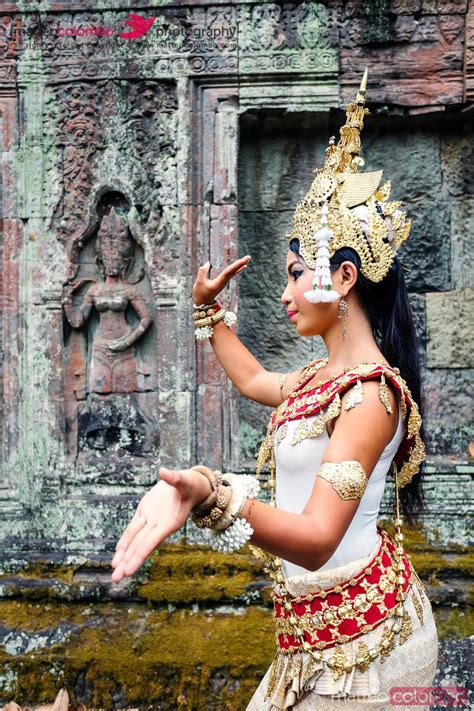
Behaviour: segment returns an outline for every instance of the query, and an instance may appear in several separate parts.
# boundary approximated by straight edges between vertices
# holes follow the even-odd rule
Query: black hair
[[[348,246],[337,250],[330,259],[330,270],[334,271],[345,261],[350,261],[356,266],[358,275],[355,287],[355,294],[370,322],[375,339],[383,355],[392,367],[398,368],[419,408],[423,420],[424,406],[421,382],[421,370],[419,344],[402,267],[400,260],[395,256],[390,268],[384,279],[377,283],[368,279],[362,274],[360,258],[355,250]],[[412,481],[400,490],[400,502],[401,510],[407,521],[413,524],[426,509],[426,505],[423,490],[424,468],[422,463],[419,472]],[[299,239],[291,239],[289,249],[301,258]],[[423,424],[419,435],[424,439]]]

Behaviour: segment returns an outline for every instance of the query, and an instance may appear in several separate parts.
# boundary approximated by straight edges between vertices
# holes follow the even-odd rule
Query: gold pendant
[[[363,393],[362,382],[358,379],[355,386],[352,387],[347,398],[346,403],[344,407],[345,410],[350,410],[358,404],[362,403],[364,398]]]
[[[291,444],[296,445],[302,441],[310,436],[310,428],[308,424],[306,419],[303,418],[296,428],[294,432],[293,438]]]
[[[285,421],[277,430],[275,434],[274,441],[274,446],[277,446],[286,436],[288,429],[288,421]]]
[[[420,599],[417,592],[413,591],[413,601],[415,609],[416,612],[421,625],[423,625],[423,607]]]
[[[411,620],[408,612],[405,610],[402,620],[401,624],[401,628],[399,638],[399,645],[403,644],[408,638],[411,634],[413,630]]]
[[[366,672],[370,665],[371,659],[368,646],[363,642],[359,642],[357,649],[356,656],[356,668],[362,673]]]
[[[386,384],[385,377],[382,372],[380,387],[379,385],[379,391],[380,399],[386,409],[388,414],[392,414],[393,410],[391,405],[388,386]]]
[[[383,632],[379,649],[381,663],[383,663],[395,647],[396,643],[394,634],[390,628],[386,627]]]
[[[334,653],[331,659],[333,671],[333,677],[335,681],[345,674],[347,662],[344,652],[340,646],[336,646]]]

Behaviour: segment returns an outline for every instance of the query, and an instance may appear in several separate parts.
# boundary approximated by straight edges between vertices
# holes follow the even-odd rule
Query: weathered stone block
[[[472,439],[473,426],[472,421],[472,386],[474,373],[472,369],[434,368],[426,371],[423,381],[426,405],[425,423],[427,436],[427,447],[430,454],[450,454],[466,457],[469,443]]]
[[[408,270],[405,274],[408,289],[413,292],[423,292],[433,290],[445,290],[451,288],[450,271],[451,252],[450,237],[450,206],[448,201],[429,199],[425,201],[406,201],[403,206],[412,221],[411,233],[408,239],[399,250],[399,256],[403,264]]]
[[[314,170],[324,164],[324,152],[327,145],[328,113],[284,115],[275,113],[261,117],[257,113],[244,114],[241,120],[241,143],[239,161],[239,211],[269,211],[294,210],[299,199],[303,197],[312,182]]]
[[[474,243],[474,197],[469,197],[465,197],[457,200],[453,200],[451,207],[451,263],[452,285],[453,289],[461,289],[467,287],[474,287],[474,270],[473,265]]]
[[[474,346],[472,334],[472,319],[474,303],[474,289],[460,289],[446,292],[426,294],[427,320],[427,365],[431,368],[468,368],[474,366]]]
[[[467,122],[466,125],[457,125],[442,135],[441,146],[442,169],[443,173],[443,181],[449,194],[455,196],[460,196],[466,194],[474,194],[474,143],[472,135],[472,127]]]
[[[251,254],[252,258],[250,265],[239,277],[239,296],[241,300],[251,297],[258,298],[265,296],[274,300],[283,313],[283,306],[279,301],[286,283],[286,259],[288,251],[288,242],[285,238],[285,234],[290,230],[293,211],[286,210],[279,212],[241,212],[239,216],[239,255]]]
[[[384,170],[382,181],[390,180],[392,185],[392,199],[414,200],[425,199],[440,195],[442,186],[442,178],[440,154],[440,140],[438,128],[431,125],[421,128],[399,117],[387,119],[369,116],[365,121],[362,143],[362,155],[366,163],[365,170]]]

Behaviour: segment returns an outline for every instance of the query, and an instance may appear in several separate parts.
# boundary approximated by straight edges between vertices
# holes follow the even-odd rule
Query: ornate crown
[[[309,267],[315,270],[313,290],[305,293],[306,298],[311,302],[334,301],[341,296],[333,290],[329,267],[329,259],[338,248],[352,247],[360,257],[362,273],[371,281],[378,282],[385,277],[401,244],[408,238],[411,222],[399,208],[400,202],[389,201],[390,193],[390,181],[379,188],[383,171],[367,172],[357,172],[365,164],[360,155],[361,144],[360,133],[368,109],[364,108],[367,80],[366,69],[355,101],[346,107],[346,124],[341,127],[339,143],[332,137],[326,150],[326,159],[323,167],[314,171],[315,177],[307,194],[297,205],[293,218],[291,231],[285,235],[287,239],[299,238],[300,244],[300,253]]]

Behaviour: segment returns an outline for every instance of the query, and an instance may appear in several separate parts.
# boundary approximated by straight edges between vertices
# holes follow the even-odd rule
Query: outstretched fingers
[[[131,542],[137,534],[146,524],[146,520],[137,509],[132,519],[122,535],[116,545],[116,552],[111,564],[113,568],[118,564]]]
[[[161,532],[156,524],[147,524],[136,536],[127,549],[123,554],[112,575],[112,581],[117,582],[125,576],[129,576],[138,570],[146,559],[165,537]]]

